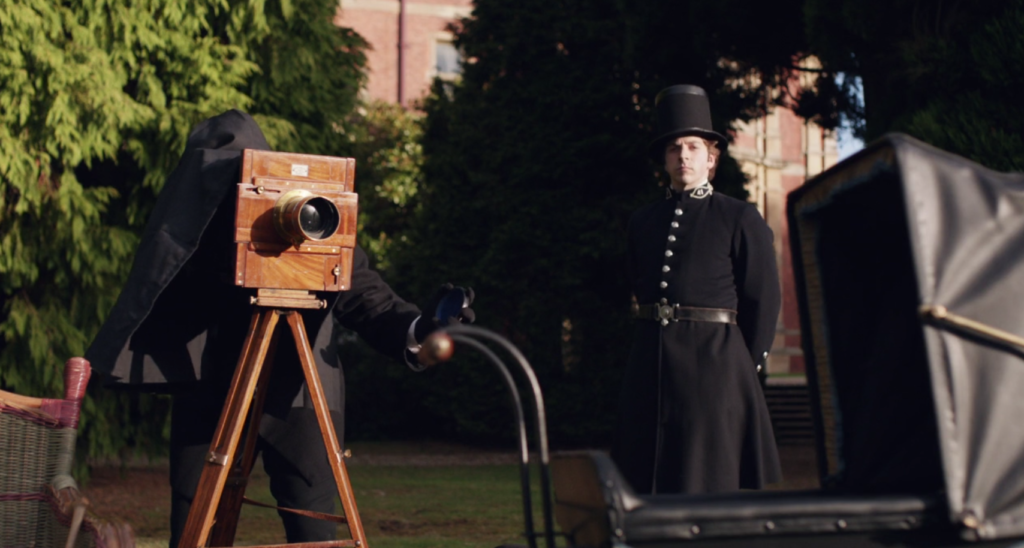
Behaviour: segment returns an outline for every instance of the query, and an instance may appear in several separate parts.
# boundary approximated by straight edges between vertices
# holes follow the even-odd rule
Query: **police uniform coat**
[[[685,321],[635,320],[632,344],[622,388],[612,455],[624,475],[638,493],[706,493],[758,487],[781,480],[777,450],[755,363],[762,362],[773,340],[780,303],[780,291],[771,231],[753,205],[715,192],[706,184],[691,192],[676,194],[635,211],[628,228],[628,273],[632,290],[638,304],[665,302],[693,307],[737,310],[737,324]]]
[[[179,164],[167,180],[144,231],[129,277],[110,314],[85,355],[108,386],[176,394],[174,422],[195,423],[177,426],[191,437],[209,442],[249,328],[253,309],[248,300],[252,291],[231,284],[234,255],[233,231],[235,191],[240,175],[242,149],[270,149],[255,121],[247,114],[233,110],[202,122],[192,131]],[[325,309],[301,312],[339,440],[343,439],[344,380],[336,350],[335,322],[357,332],[378,351],[404,361],[409,326],[420,313],[417,307],[400,299],[368,264],[366,253],[355,248],[350,291],[320,294],[330,305]],[[290,332],[285,328],[280,331],[260,431],[261,437],[301,471],[324,459],[326,454]],[[179,411],[179,398],[190,403]],[[187,446],[191,440],[177,440]]]

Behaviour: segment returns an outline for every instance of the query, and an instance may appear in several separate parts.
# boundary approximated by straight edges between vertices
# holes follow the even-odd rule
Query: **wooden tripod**
[[[340,447],[329,412],[301,314],[297,309],[325,307],[312,291],[260,289],[253,301],[255,306],[247,338],[243,347],[201,477],[178,548],[201,548],[205,546],[229,546],[233,545],[246,482],[254,464],[256,439],[270,372],[274,344],[279,318],[284,316],[293,336],[342,504],[344,517],[336,520],[347,523],[351,539],[311,543],[294,543],[287,546],[367,548],[366,540]],[[239,452],[239,443],[248,422],[243,451]]]

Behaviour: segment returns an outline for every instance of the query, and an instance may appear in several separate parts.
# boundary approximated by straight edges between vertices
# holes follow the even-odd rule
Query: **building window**
[[[462,58],[461,54],[455,46],[453,42],[452,37],[448,32],[443,35],[438,37],[435,42],[435,52],[434,75],[439,78],[450,81],[458,79],[462,72]]]

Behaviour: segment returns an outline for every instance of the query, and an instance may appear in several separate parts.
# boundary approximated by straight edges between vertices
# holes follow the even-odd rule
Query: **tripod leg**
[[[259,424],[268,387],[270,373],[273,368],[273,361],[280,329],[273,329],[270,336],[271,341],[264,360],[264,365],[260,371],[255,394],[249,413],[249,418],[245,428],[243,449],[233,463],[216,511],[215,518],[210,535],[209,546],[232,546],[237,532],[237,527],[248,479],[255,464],[256,445],[259,435]]]
[[[270,342],[271,336],[282,312],[276,309],[254,311],[251,330],[245,343],[240,361],[235,370],[230,389],[207,458],[178,548],[200,548],[206,544],[230,468],[235,458],[238,444]]]
[[[327,452],[328,459],[333,472],[352,539],[356,542],[356,546],[367,548],[366,538],[356,506],[354,495],[343,459],[341,450],[331,418],[304,325],[301,314],[296,312],[288,315],[286,319],[293,334],[301,363]]]

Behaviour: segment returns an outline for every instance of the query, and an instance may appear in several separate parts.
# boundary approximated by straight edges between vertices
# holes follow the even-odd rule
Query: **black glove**
[[[455,287],[450,283],[444,283],[437,291],[425,307],[421,316],[417,322],[414,333],[417,343],[421,343],[431,333],[440,327],[448,325],[452,318],[461,323],[472,324],[475,320],[475,312],[470,308],[475,296],[472,288]]]

